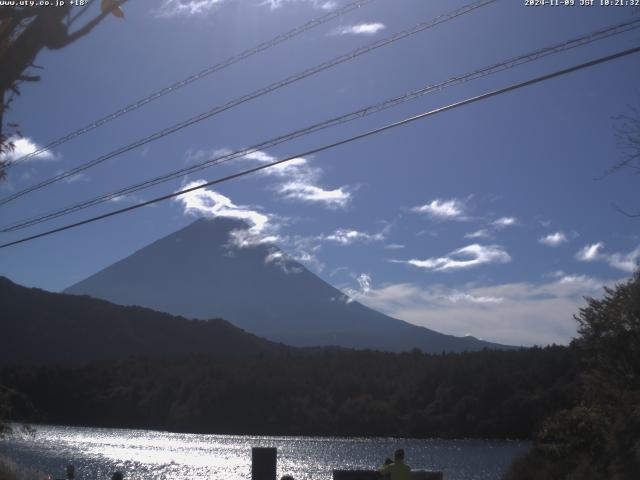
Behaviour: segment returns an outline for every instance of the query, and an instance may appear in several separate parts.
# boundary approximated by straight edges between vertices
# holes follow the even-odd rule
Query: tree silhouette
[[[630,171],[636,175],[640,174],[640,111],[637,107],[629,106],[628,113],[621,115],[616,118],[616,126],[615,126],[618,145],[622,153],[622,159],[607,171],[607,175],[621,171]],[[632,217],[640,217],[640,212],[629,212],[616,205],[617,210],[627,216]]]
[[[5,115],[16,96],[20,95],[20,85],[24,82],[36,82],[41,79],[40,75],[34,74],[33,70],[42,68],[34,64],[37,56],[42,49],[59,50],[87,35],[110,14],[121,19],[124,15],[121,6],[129,0],[101,0],[99,13],[82,25],[80,21],[88,11],[93,1],[87,0],[79,11],[73,15],[70,2],[57,6],[0,6],[0,157],[12,151],[14,147],[11,139],[20,135],[19,126],[9,123],[5,125]],[[0,180],[6,175],[4,165],[0,163]]]
[[[572,408],[559,411],[547,418],[534,440],[533,447],[529,454],[513,465],[505,480],[572,479],[579,478],[587,480],[605,478],[617,480],[630,480],[640,478],[640,408],[640,290],[640,270],[629,281],[619,284],[614,289],[606,288],[603,299],[587,298],[587,306],[576,315],[579,337],[571,344],[581,359],[581,392],[576,403]]]

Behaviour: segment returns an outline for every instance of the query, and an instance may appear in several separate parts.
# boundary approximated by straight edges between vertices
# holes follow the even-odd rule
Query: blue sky
[[[401,319],[447,333],[523,345],[567,342],[575,333],[574,314],[586,295],[600,295],[601,287],[629,277],[640,256],[640,222],[618,213],[612,205],[639,210],[638,177],[626,172],[599,178],[623,156],[616,140],[613,118],[640,103],[639,56],[633,56],[452,111],[268,171],[100,222],[0,251],[0,273],[19,283],[59,291],[203,215],[245,218],[253,228],[234,240],[240,245],[269,240],[356,300]],[[249,102],[1,207],[2,225],[73,203],[231,150],[236,150],[334,116],[631,18],[631,7],[525,7],[522,2],[502,0]],[[25,85],[8,119],[21,125],[24,135],[16,155],[43,144],[141,97],[347,3],[309,0],[214,0],[170,1],[133,0],[124,6],[126,20],[109,18],[89,36],[64,50],[40,54],[42,82]],[[360,9],[164,97],[101,128],[12,168],[0,191],[5,196],[173,124],[351,50],[469,3],[458,1],[376,0]],[[46,224],[2,235],[2,243],[155,196],[273,159],[286,157],[420,112],[639,44],[640,29],[427,96],[393,109],[270,149]]]

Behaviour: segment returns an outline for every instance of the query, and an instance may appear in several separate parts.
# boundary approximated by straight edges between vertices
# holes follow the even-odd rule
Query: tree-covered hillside
[[[52,293],[37,289],[29,289],[13,283],[4,277],[0,277],[0,301],[2,318],[0,322],[0,365],[41,364],[51,364],[63,362],[84,362],[105,359],[117,359],[135,355],[161,355],[170,356],[203,353],[222,355],[251,355],[275,353],[288,347],[271,342],[246,332],[223,320],[194,321],[139,307],[124,307],[93,298]]]
[[[32,409],[21,409],[22,402],[15,402],[14,419],[65,424],[162,429],[179,431],[228,433],[435,437],[529,438],[545,416],[574,403],[576,392],[574,352],[564,346],[514,351],[486,351],[461,354],[429,355],[418,352],[399,354],[365,351],[326,351],[287,353],[246,358],[215,358],[204,356],[167,359],[138,358],[73,367],[27,367],[0,370],[0,383],[27,396],[33,405]]]

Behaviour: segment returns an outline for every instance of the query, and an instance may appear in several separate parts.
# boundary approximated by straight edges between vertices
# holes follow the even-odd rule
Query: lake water
[[[529,445],[525,442],[508,441],[417,439],[284,437],[186,434],[143,430],[85,428],[53,426],[36,426],[34,435],[16,434],[0,441],[0,452],[9,456],[19,465],[28,466],[61,478],[68,461],[75,464],[78,479],[109,479],[112,472],[118,469],[125,473],[125,479],[218,479],[233,480],[250,478],[251,447],[269,446],[278,448],[278,477],[290,473],[298,480],[330,480],[333,469],[373,469],[380,465],[396,448],[403,447],[406,453],[406,461],[412,468],[444,471],[444,480],[497,480],[515,457],[525,452]]]

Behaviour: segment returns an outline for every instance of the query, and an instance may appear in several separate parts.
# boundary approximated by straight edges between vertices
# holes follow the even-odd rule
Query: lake
[[[407,462],[412,468],[444,471],[444,480],[498,480],[513,459],[527,450],[529,443],[515,441],[417,439],[286,437],[187,434],[144,430],[88,428],[37,425],[33,435],[15,434],[0,442],[0,452],[9,456],[20,465],[32,467],[57,477],[63,477],[65,465],[69,462],[75,463],[78,479],[109,479],[112,472],[118,469],[125,473],[125,479],[218,479],[233,480],[250,478],[251,447],[269,446],[278,448],[278,477],[288,473],[293,475],[296,480],[329,480],[333,469],[372,469],[377,467],[398,448],[405,448]]]

